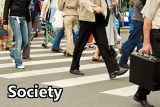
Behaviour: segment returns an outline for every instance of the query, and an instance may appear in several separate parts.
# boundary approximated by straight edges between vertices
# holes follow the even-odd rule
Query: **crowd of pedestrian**
[[[89,48],[95,48],[95,53],[92,58],[92,61],[104,62],[108,71],[109,75],[111,79],[115,78],[126,73],[130,67],[127,63],[129,57],[134,50],[137,45],[137,51],[142,48],[143,52],[148,54],[149,52],[158,58],[160,58],[160,47],[159,49],[160,41],[160,31],[159,33],[160,25],[160,0],[130,0],[129,19],[130,28],[129,31],[130,34],[127,41],[123,44],[119,50],[122,55],[118,65],[116,58],[117,54],[114,48],[117,42],[117,35],[120,36],[119,30],[119,22],[121,18],[117,8],[118,6],[118,1],[114,0],[45,0],[41,10],[41,6],[40,0],[1,0],[0,9],[0,17],[2,17],[2,22],[4,30],[8,31],[9,38],[0,40],[0,49],[10,50],[10,56],[15,65],[16,68],[24,69],[21,59],[31,60],[30,54],[30,50],[31,32],[33,29],[36,31],[35,38],[38,37],[38,32],[41,25],[40,22],[45,22],[45,28],[44,41],[41,46],[48,49],[47,43],[49,42],[53,44],[51,50],[52,52],[57,53],[63,53],[63,55],[69,57],[73,57],[71,65],[69,72],[73,74],[80,75],[85,75],[80,70],[80,60],[82,53],[86,48],[87,42],[90,42]],[[140,103],[144,107],[152,107],[154,106],[147,101],[147,95],[149,95],[150,91],[140,86],[134,96],[134,100]],[[63,12],[64,23],[64,27],[58,30],[53,29],[52,24],[53,20],[55,14],[58,9]],[[66,37],[66,49],[59,48],[62,37]],[[79,29],[76,33],[73,29],[77,23],[79,25]],[[120,67],[128,69],[122,70],[121,71]],[[98,56],[102,55],[102,59]],[[109,15],[108,20],[107,19],[107,15]],[[14,42],[14,45],[11,43]],[[109,23],[106,25],[105,23]]]

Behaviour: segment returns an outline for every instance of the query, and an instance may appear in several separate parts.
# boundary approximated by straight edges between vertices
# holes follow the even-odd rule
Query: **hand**
[[[145,54],[149,54],[149,51],[152,56],[152,48],[150,43],[144,43],[142,48],[142,52]]]
[[[39,21],[42,22],[43,20],[43,18],[40,18]]]
[[[104,11],[103,8],[99,7],[92,7],[94,11],[99,12],[97,13],[102,13],[103,15]]]
[[[8,30],[8,25],[3,25],[4,30],[8,31],[6,30]]]

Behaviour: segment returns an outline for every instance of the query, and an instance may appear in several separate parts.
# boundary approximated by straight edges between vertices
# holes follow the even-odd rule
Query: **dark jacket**
[[[39,1],[37,0],[33,0],[34,5],[34,9],[31,13],[32,15],[36,15],[38,11],[39,13],[40,11]]]
[[[5,25],[8,25],[8,20],[9,8],[10,10],[10,16],[13,16],[26,17],[27,22],[31,21],[30,20],[30,16],[28,6],[29,8],[30,0],[6,0],[5,3],[4,9],[3,22]]]
[[[143,16],[141,12],[141,11],[143,8],[146,2],[146,0],[135,0],[134,9],[132,16],[132,20],[134,21],[138,21],[143,22],[144,20]]]

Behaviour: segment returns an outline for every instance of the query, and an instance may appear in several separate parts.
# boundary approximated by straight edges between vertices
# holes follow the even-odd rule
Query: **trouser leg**
[[[28,31],[28,43],[24,48],[22,53],[22,57],[26,58],[30,58],[30,44],[31,30],[32,26],[31,22],[29,22],[27,23]]]

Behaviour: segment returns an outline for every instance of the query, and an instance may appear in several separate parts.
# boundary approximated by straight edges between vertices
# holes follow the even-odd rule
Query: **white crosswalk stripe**
[[[61,53],[54,53],[50,52],[52,53],[42,54],[37,54],[39,55],[35,54],[31,54],[31,58],[43,57],[56,56],[63,56],[63,54]],[[0,60],[12,59],[11,58],[10,56],[5,56],[7,57],[0,57]],[[83,54],[90,54],[94,52],[94,50],[90,50],[92,51],[84,51]],[[51,50],[47,50],[45,51],[49,51]],[[39,51],[38,48],[37,50]],[[43,48],[43,50],[44,50],[44,49]],[[32,52],[33,52],[33,51],[32,50]],[[37,52],[37,51],[36,50],[36,52]],[[92,58],[92,57],[91,56],[91,58]]]
[[[120,88],[107,91],[103,92],[101,92],[99,93],[108,94],[120,96],[127,97],[134,95],[134,93],[135,93],[137,89],[137,85],[132,85],[134,86],[131,86]]]
[[[90,83],[97,82],[101,81],[110,80],[110,79],[108,75],[108,73],[104,74],[92,75],[90,76],[80,77],[68,79],[60,80],[51,82],[41,83],[43,84],[56,86],[61,87],[67,87],[79,85]],[[129,74],[127,73],[123,75],[119,77],[116,78],[128,77]]]
[[[7,79],[14,78],[18,78],[27,77],[41,75],[48,74],[59,73],[64,72],[68,72],[70,68],[68,67],[62,67],[60,68],[56,68],[48,69],[38,70],[30,71],[20,72],[14,73],[4,74],[0,75],[0,77],[5,78],[9,78]],[[91,64],[83,65],[81,66],[81,70],[91,69],[101,67],[105,67],[105,64],[103,63],[99,64]]]

